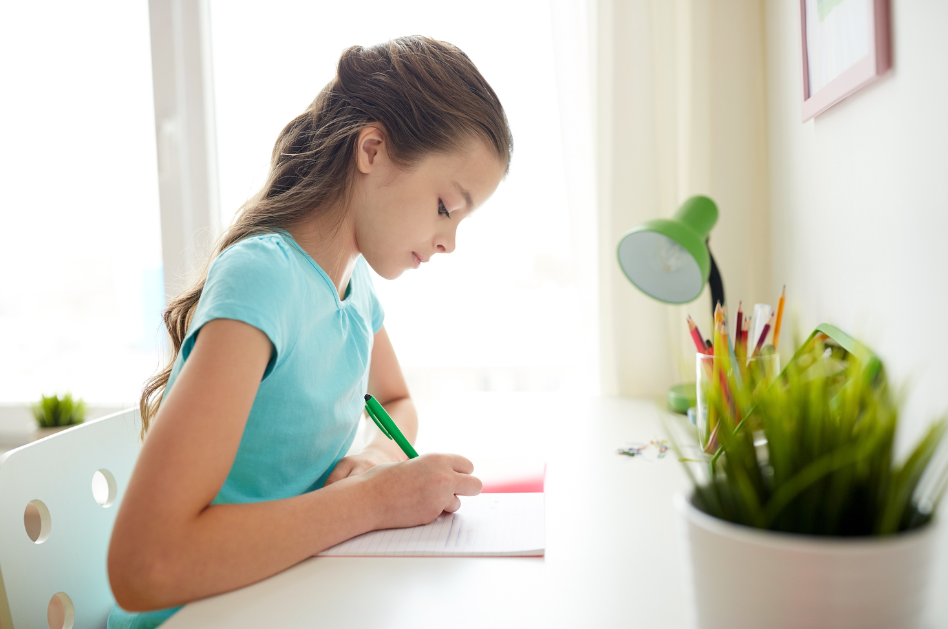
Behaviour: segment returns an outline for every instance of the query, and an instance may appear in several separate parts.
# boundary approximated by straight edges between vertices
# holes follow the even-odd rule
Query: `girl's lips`
[[[423,258],[418,254],[416,252],[412,252],[412,260],[414,268],[419,268],[420,264],[428,261],[428,258]]]

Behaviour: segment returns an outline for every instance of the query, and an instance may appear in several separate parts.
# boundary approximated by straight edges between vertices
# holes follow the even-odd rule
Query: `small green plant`
[[[685,467],[695,486],[694,505],[704,512],[727,521],[763,529],[813,535],[836,536],[887,535],[923,526],[930,520],[948,489],[948,465],[936,455],[948,429],[948,418],[936,420],[902,463],[893,460],[899,405],[878,362],[869,370],[863,362],[842,357],[845,353],[820,341],[801,353],[770,387],[742,387],[731,378],[714,385],[708,399],[720,418],[713,452],[707,458],[707,476],[700,481],[686,461]]]
[[[85,420],[86,406],[82,399],[73,399],[71,394],[67,393],[61,397],[56,395],[48,396],[43,395],[40,401],[32,405],[32,412],[37,423],[40,428],[62,427],[80,424]]]

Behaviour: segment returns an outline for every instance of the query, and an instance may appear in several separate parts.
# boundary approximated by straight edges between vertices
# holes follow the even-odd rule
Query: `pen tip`
[[[372,397],[373,396],[369,394],[365,394],[364,399],[365,401],[369,401]]]

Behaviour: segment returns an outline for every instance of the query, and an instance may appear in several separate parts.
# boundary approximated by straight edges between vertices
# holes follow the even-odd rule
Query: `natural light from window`
[[[0,404],[21,404],[36,401],[43,394],[71,392],[94,404],[130,405],[137,400],[143,381],[156,370],[162,300],[161,249],[147,1],[90,3],[6,3],[0,23],[0,92],[0,169],[3,192],[0,277]]]

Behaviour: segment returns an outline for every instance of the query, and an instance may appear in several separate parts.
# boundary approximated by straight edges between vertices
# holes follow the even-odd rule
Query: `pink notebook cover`
[[[514,459],[483,459],[474,461],[474,475],[481,479],[483,486],[482,493],[544,493],[544,487],[546,466],[544,461]]]

